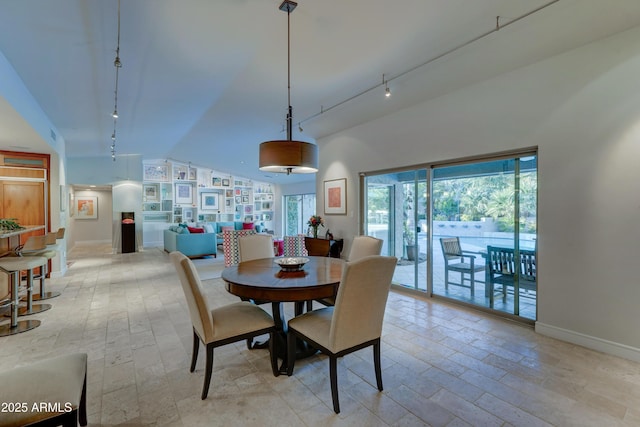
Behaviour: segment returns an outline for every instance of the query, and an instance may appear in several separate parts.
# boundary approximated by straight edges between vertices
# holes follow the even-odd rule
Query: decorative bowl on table
[[[291,272],[300,271],[302,268],[309,260],[308,258],[300,257],[283,257],[281,258],[276,258],[274,262],[279,265],[282,271]]]

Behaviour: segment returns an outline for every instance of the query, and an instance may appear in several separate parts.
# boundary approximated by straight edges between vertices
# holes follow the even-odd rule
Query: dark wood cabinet
[[[335,258],[340,258],[341,253],[343,246],[343,239],[326,239],[309,237],[305,237],[305,244],[307,251],[310,256],[329,256]]]

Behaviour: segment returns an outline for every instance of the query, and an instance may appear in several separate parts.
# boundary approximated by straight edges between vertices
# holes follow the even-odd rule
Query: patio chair
[[[484,283],[482,280],[476,280],[476,273],[481,272],[485,270],[485,263],[482,261],[477,265],[475,256],[481,253],[470,251],[463,251],[461,248],[459,237],[451,237],[449,238],[440,238],[441,247],[445,263],[445,290],[448,290],[449,284],[469,288],[472,298],[475,293],[475,282],[478,281]],[[459,283],[449,281],[449,271],[459,272],[461,278]],[[469,285],[465,285],[465,275],[468,275]]]

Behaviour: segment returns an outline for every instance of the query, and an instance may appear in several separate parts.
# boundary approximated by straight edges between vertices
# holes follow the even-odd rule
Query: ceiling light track
[[[120,25],[121,21],[120,16],[120,0],[117,0],[117,38],[116,55],[113,63],[115,68],[115,78],[114,101],[114,109],[112,114],[113,122],[113,130],[111,136],[112,143],[110,147],[112,159],[115,163],[116,159],[117,120],[119,116],[118,111],[118,95],[119,73],[119,69],[123,66],[119,56],[120,50]]]
[[[496,16],[496,26],[492,29],[429,59],[398,74],[392,77],[385,79],[385,74],[383,74],[383,81],[351,96],[339,102],[328,107],[321,106],[320,111],[305,118],[299,121],[299,125],[314,119],[334,109],[381,87],[385,87],[385,96],[390,98],[391,92],[388,83],[432,63],[461,49],[485,38],[494,33],[547,8],[552,5],[559,2],[561,0],[553,0],[517,17],[507,21],[500,26],[500,16]]]

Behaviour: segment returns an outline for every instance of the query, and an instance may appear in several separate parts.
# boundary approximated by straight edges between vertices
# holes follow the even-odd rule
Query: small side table
[[[305,245],[308,252],[310,256],[328,256],[334,258],[340,258],[341,253],[343,246],[343,239],[332,240],[319,238],[305,237]]]

